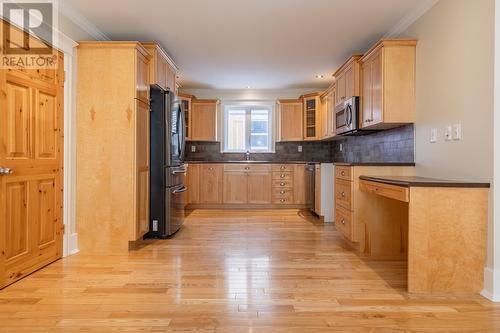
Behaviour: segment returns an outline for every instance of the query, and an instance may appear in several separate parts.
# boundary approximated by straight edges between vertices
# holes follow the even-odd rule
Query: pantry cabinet
[[[373,129],[387,129],[414,122],[415,118],[415,60],[416,40],[381,40],[376,44],[360,59],[361,65],[362,92],[361,97],[361,127]]]
[[[190,123],[191,127],[190,140],[195,141],[217,141],[217,112],[219,101],[217,100],[209,100],[193,99],[191,102],[191,118]]]
[[[301,99],[289,99],[287,100],[279,100],[277,105],[278,107],[278,140],[282,142],[291,141],[303,141],[303,103]]]

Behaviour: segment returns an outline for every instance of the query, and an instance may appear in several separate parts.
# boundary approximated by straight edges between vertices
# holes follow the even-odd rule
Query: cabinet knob
[[[287,168],[285,166],[281,166],[280,168],[281,170],[285,170]]]
[[[345,224],[345,220],[343,219],[342,218],[341,222],[344,226]]]
[[[341,175],[344,176],[345,176],[345,171],[341,171]]]
[[[285,176],[286,175],[282,174],[281,173],[280,178],[284,178]]]
[[[344,197],[345,197],[345,192],[341,192],[341,196]]]
[[[280,186],[285,186],[285,184],[286,183],[282,182],[281,181]]]
[[[281,203],[285,202],[285,199],[280,199],[280,202],[283,202]]]
[[[285,191],[282,190],[281,192],[280,190],[280,194],[285,194]]]
[[[213,167],[209,167],[208,169],[209,171],[213,171]]]
[[[250,167],[246,167],[243,169],[248,170],[250,169]]]

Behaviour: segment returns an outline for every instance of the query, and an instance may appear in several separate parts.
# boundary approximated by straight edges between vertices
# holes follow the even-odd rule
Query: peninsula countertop
[[[415,176],[367,176],[361,175],[359,178],[362,180],[398,186],[407,187],[444,187],[467,188],[489,188],[490,184],[486,182],[471,182],[450,180],[430,178]]]

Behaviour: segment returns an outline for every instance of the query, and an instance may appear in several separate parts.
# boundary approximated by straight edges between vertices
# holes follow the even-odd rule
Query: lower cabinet
[[[189,164],[187,181],[188,187],[188,204],[193,206],[214,207],[237,205],[245,205],[257,207],[267,206],[271,207],[282,206],[286,207],[291,206],[299,208],[305,207],[310,200],[307,193],[307,172],[304,164],[259,164],[255,165],[245,164],[202,164]]]

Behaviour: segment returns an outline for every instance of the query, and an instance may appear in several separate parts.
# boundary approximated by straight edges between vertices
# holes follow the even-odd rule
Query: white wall
[[[494,57],[494,0],[440,0],[437,4],[407,29],[400,37],[418,38],[416,73],[416,161],[418,175],[463,180],[493,181],[493,79]],[[493,204],[490,209],[487,264],[489,268],[500,267],[500,258],[495,257],[493,243]],[[444,141],[444,129],[446,125],[461,124],[463,139],[459,141]],[[487,269],[485,273],[485,290],[492,290],[491,271]],[[438,128],[438,143],[430,143],[430,128]]]

